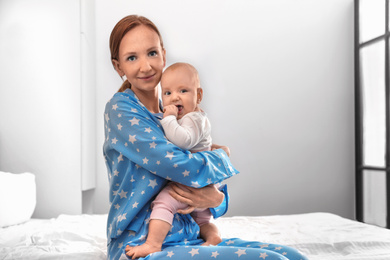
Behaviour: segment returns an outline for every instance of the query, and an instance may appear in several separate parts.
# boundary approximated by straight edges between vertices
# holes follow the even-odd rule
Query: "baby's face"
[[[182,118],[186,114],[198,110],[198,101],[201,101],[198,93],[199,83],[196,76],[192,72],[187,69],[183,68],[176,68],[175,70],[171,70],[163,73],[161,81],[163,106],[174,105],[178,108],[178,119]]]

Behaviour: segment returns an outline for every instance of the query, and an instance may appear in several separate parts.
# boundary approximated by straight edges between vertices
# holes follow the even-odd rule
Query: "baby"
[[[203,91],[201,87],[197,70],[192,65],[185,63],[175,63],[166,69],[161,77],[162,99],[164,107],[164,113],[161,122],[167,138],[180,148],[194,152],[210,150],[212,145],[211,132],[211,125],[205,113],[200,109],[199,105],[203,96]],[[148,238],[145,243],[139,246],[134,247],[126,246],[126,254],[133,259],[140,257],[144,257],[151,253],[160,251],[164,240],[170,230],[174,215],[178,209],[185,209],[189,206],[176,200],[169,194],[170,186],[168,185],[161,191],[152,204],[152,212],[150,217]],[[210,223],[211,213],[209,209],[196,209],[191,215],[200,227],[200,235],[205,242],[203,245],[214,245],[218,244],[222,241],[218,229],[214,224]],[[182,189],[186,189],[184,185],[179,184]]]

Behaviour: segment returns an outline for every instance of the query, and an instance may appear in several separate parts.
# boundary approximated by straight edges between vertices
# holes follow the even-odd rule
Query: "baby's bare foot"
[[[202,245],[203,246],[217,245],[222,242],[222,241],[221,237],[217,236],[213,236],[208,238],[207,239]]]
[[[161,251],[161,247],[156,246],[148,243],[148,241],[147,241],[143,244],[138,246],[132,247],[131,248],[128,244],[125,249],[126,253],[126,255],[134,259],[142,257],[146,257],[148,255],[152,253]]]

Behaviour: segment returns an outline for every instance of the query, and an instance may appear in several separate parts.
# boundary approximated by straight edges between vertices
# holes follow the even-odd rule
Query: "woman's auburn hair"
[[[119,61],[119,50],[120,44],[123,38],[126,34],[128,32],[137,26],[144,25],[150,28],[157,33],[159,37],[161,46],[163,49],[163,41],[160,33],[156,25],[151,21],[147,18],[142,16],[136,15],[130,15],[123,18],[116,24],[111,33],[110,37],[109,44],[111,55],[111,60]],[[122,92],[127,89],[132,87],[128,80],[125,80],[120,88],[117,92]]]

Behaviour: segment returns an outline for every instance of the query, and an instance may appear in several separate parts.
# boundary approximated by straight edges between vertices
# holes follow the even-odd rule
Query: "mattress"
[[[330,213],[310,213],[306,214],[271,216],[245,217],[223,217],[213,221],[219,228],[224,238],[232,238],[237,237],[247,240],[252,240],[287,245],[296,248],[313,260],[353,260],[390,260],[390,230],[346,219]],[[106,238],[105,231],[107,215],[61,215],[57,218],[47,220],[37,219],[32,219],[25,223],[0,229],[0,259],[106,259]]]

